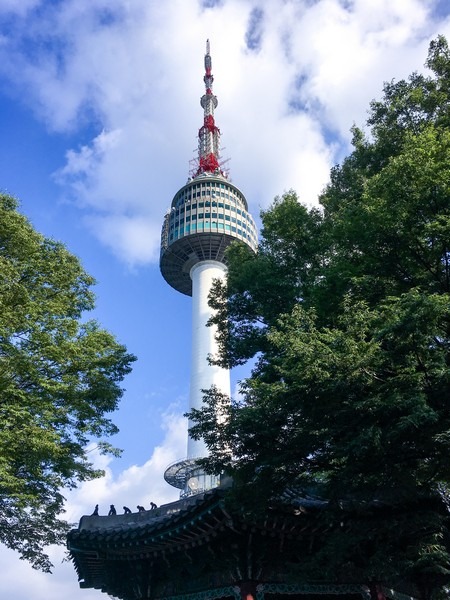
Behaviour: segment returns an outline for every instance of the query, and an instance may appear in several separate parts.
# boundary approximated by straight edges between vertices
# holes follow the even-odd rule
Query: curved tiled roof
[[[181,527],[188,524],[192,527],[198,520],[204,520],[213,510],[217,510],[223,498],[223,491],[216,490],[161,506],[157,509],[129,514],[108,516],[82,516],[78,529],[71,531],[68,536],[69,551],[72,546],[84,541],[93,541],[113,543],[118,543],[129,540],[145,537],[149,545],[152,538],[158,538],[162,535],[175,531]]]
[[[286,490],[279,499],[279,503],[259,518],[252,518],[235,508],[229,513],[225,500],[226,488],[217,489],[168,504],[156,509],[125,515],[82,517],[79,527],[68,534],[68,547],[82,588],[97,588],[121,600],[164,599],[205,600],[205,590],[228,590],[240,580],[242,573],[258,574],[259,582],[277,582],[278,586],[297,581],[296,569],[313,543],[320,539],[322,525],[316,517],[328,502],[310,492],[295,490]],[[355,593],[342,593],[341,597],[355,599]],[[229,598],[229,593],[213,598]]]

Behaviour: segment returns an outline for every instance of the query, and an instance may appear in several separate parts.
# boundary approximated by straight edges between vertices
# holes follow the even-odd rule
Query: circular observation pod
[[[189,270],[199,261],[212,260],[224,263],[225,250],[233,241],[238,240],[246,244],[255,252],[257,248],[257,232],[255,223],[248,210],[248,206],[245,198],[238,188],[231,184],[222,175],[198,175],[177,192],[172,202],[170,210],[165,216],[162,228],[160,266],[163,277],[174,289],[187,295],[192,295],[192,283]]]
[[[164,480],[172,486],[182,490],[180,497],[183,498],[201,493],[220,486],[220,476],[208,474],[198,465],[198,459],[192,458],[187,458],[178,461],[169,466],[164,473]]]

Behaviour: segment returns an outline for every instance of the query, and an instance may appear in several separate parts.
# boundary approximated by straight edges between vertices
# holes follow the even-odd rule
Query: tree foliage
[[[51,565],[43,549],[46,545],[64,542],[68,524],[58,518],[64,506],[63,488],[74,488],[78,482],[100,476],[86,456],[86,445],[94,439],[100,439],[118,431],[107,415],[116,409],[122,392],[119,384],[128,372],[134,357],[107,332],[94,321],[83,321],[84,313],[94,308],[93,279],[85,273],[77,258],[61,244],[40,235],[18,211],[16,200],[6,195],[0,195],[0,542],[17,551],[35,567],[48,571]],[[106,441],[99,441],[101,449],[106,452],[117,452]]]
[[[243,398],[231,403],[214,389],[206,393],[204,409],[189,414],[196,424],[190,433],[205,438],[212,454],[206,465],[216,471],[224,470],[234,475],[234,496],[247,511],[263,511],[287,489],[314,490],[329,502],[319,518],[330,526],[321,546],[305,558],[305,570],[317,577],[393,580],[406,576],[427,599],[450,584],[449,489],[450,483],[450,145],[450,53],[444,37],[431,42],[427,63],[431,75],[413,74],[408,81],[385,83],[383,99],[371,103],[368,135],[354,127],[352,153],[331,172],[330,182],[320,197],[321,210],[302,207],[293,191],[282,195],[262,216],[261,244],[257,256],[242,246],[230,247],[227,285],[216,284],[210,302],[217,310],[221,364],[232,366],[256,357],[251,376],[242,383]],[[228,420],[216,420],[217,410]]]

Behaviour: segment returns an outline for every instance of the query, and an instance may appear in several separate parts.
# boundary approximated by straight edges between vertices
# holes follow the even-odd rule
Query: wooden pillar
[[[382,589],[382,587],[379,583],[372,582],[369,586],[371,596],[371,600],[386,600],[386,597]]]
[[[240,590],[241,600],[256,600],[256,596],[257,590],[256,591],[257,582],[253,581],[246,581],[240,583]]]

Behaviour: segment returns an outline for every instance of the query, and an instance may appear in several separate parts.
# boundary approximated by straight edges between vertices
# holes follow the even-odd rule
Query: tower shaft
[[[238,188],[229,182],[219,163],[219,150],[220,132],[214,121],[214,112],[218,102],[212,91],[213,78],[211,70],[210,46],[208,40],[204,59],[205,71],[204,79],[205,91],[200,101],[204,112],[203,124],[198,133],[198,163],[193,177],[177,192],[165,217],[162,229],[160,266],[162,275],[171,286],[181,293],[192,296],[192,346],[190,400],[190,409],[201,409],[205,391],[214,386],[225,396],[230,396],[230,375],[228,370],[209,364],[208,357],[217,355],[218,351],[214,328],[206,325],[213,313],[208,304],[208,296],[214,279],[224,280],[226,274],[225,251],[233,241],[240,241],[256,252],[257,236],[255,223],[248,211],[247,201]],[[187,457],[168,467],[165,473],[165,481],[182,490],[182,496],[200,492],[218,485],[218,477],[207,475],[199,466],[196,459],[207,456],[207,449],[203,441],[193,440],[189,435]]]
[[[197,263],[190,272],[193,285],[192,296],[192,346],[191,369],[190,398],[190,409],[200,409],[203,402],[203,390],[209,389],[214,386],[225,395],[230,396],[230,375],[229,370],[209,363],[208,357],[217,355],[218,345],[215,336],[215,327],[206,326],[213,313],[208,303],[208,295],[215,279],[224,280],[226,273],[226,268],[224,264],[217,261],[209,260]],[[195,440],[189,437],[188,442],[188,458],[195,458],[207,455],[207,448],[202,440]]]

